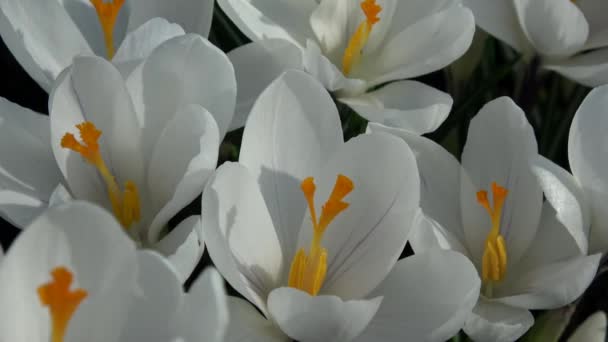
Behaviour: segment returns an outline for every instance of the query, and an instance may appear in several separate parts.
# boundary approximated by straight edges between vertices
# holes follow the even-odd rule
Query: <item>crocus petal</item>
[[[224,337],[226,333],[229,320],[229,312],[227,298],[223,280],[218,272],[213,268],[207,268],[192,285],[189,291],[184,297],[182,311],[178,317],[177,321],[179,334],[187,341],[202,341],[217,342],[224,341]]]
[[[589,87],[594,87],[603,85],[608,82],[608,48],[603,48],[598,50],[593,51],[566,59],[547,63],[544,67],[548,69],[553,70],[574,81]]]
[[[167,124],[157,141],[153,151],[148,168],[148,188],[153,212],[158,212],[152,221],[147,232],[147,238],[151,244],[159,240],[161,229],[172,217],[196,198],[202,191],[208,179],[215,169],[217,163],[220,140],[217,124],[211,114],[198,105],[191,105],[182,108]]]
[[[354,190],[344,199],[350,206],[332,221],[323,236],[323,245],[327,251],[327,275],[320,293],[337,295],[344,299],[354,299],[364,297],[383,280],[393,267],[404,247],[418,207],[420,183],[414,155],[402,140],[384,133],[357,136],[338,149],[317,180],[317,190],[315,194],[315,202],[318,207],[327,200],[340,173],[351,179],[354,184]],[[311,215],[307,214],[302,226],[298,246],[307,249],[312,238]]]
[[[129,305],[137,289],[137,266],[135,246],[110,213],[85,202],[72,202],[66,205],[51,208],[32,223],[12,245],[0,268],[0,278],[2,285],[0,292],[0,307],[3,311],[0,323],[0,339],[8,341],[49,341],[51,325],[47,308],[41,305],[36,289],[49,281],[51,271],[57,267],[66,267],[74,276],[74,288],[81,288],[88,292],[88,296],[80,305],[77,312],[70,320],[66,341],[77,341],[90,340],[90,336],[103,336],[103,341],[117,341],[123,325],[127,320]]]
[[[330,60],[341,62],[343,55],[351,36],[356,30],[361,21],[362,13],[359,6],[359,2],[346,0],[321,0],[319,4],[310,16],[310,24],[319,43],[320,47]]]
[[[75,24],[59,1],[20,0],[18,1],[4,1],[0,2],[2,36],[5,43],[20,63],[41,86],[48,91],[56,78],[62,70],[71,64],[73,57],[82,54],[92,54],[90,47]]]
[[[144,152],[147,161],[150,157],[152,147],[169,120],[183,107],[193,104],[199,104],[212,114],[219,128],[220,138],[224,136],[232,120],[236,98],[236,84],[233,67],[224,53],[205,39],[196,35],[188,34],[168,40],[155,49],[145,61],[136,68],[127,80],[127,85],[133,98],[136,110],[144,125]]]
[[[198,263],[204,252],[205,246],[202,237],[202,229],[200,216],[191,216],[181,222],[168,234],[155,245],[154,249],[166,256],[175,269],[179,278],[182,283],[186,281]]]
[[[578,243],[574,237],[561,221],[558,216],[554,208],[548,202],[544,202],[543,208],[539,225],[536,235],[530,246],[518,263],[507,275],[504,288],[508,292],[510,281],[517,281],[522,272],[526,272],[540,268],[550,264],[575,258],[585,256],[587,252],[582,252]]]
[[[359,335],[365,328],[376,313],[382,301],[382,297],[378,297],[368,300],[359,300],[345,301],[335,296],[311,296],[307,293],[293,288],[282,287],[271,292],[268,299],[268,304],[271,315],[284,332],[293,339],[304,342],[337,341],[335,342],[350,341]]]
[[[61,139],[67,132],[79,136],[75,126],[85,121],[91,121],[102,132],[101,151],[108,168],[114,171],[119,183],[131,180],[140,185],[143,179],[143,167],[141,159],[139,124],[133,110],[133,106],[121,75],[109,62],[97,57],[78,57],[73,66],[60,76],[55,88],[52,92],[49,102],[52,148],[59,167],[75,197],[109,205],[104,186],[95,169],[76,153],[61,146]]]
[[[464,255],[451,251],[432,250],[400,260],[385,280],[368,297],[383,296],[383,300],[379,310],[364,332],[356,341],[360,342],[367,341],[446,341],[457,333],[464,325],[466,319],[477,302],[481,283],[474,266]]]
[[[533,171],[537,176],[545,197],[552,206],[557,215],[557,218],[564,226],[571,235],[578,247],[581,255],[587,254],[588,248],[588,243],[587,238],[589,217],[588,208],[581,188],[572,175],[548,159],[538,156],[533,163]]]
[[[525,52],[531,48],[530,43],[522,29],[514,4],[512,0],[500,0],[491,2],[483,0],[463,0],[464,5],[471,9],[474,14],[476,24],[491,35],[502,41],[521,52]]]
[[[553,309],[561,307],[574,301],[585,291],[595,276],[602,254],[595,254],[590,256],[583,256],[543,266],[518,275],[504,292],[509,292],[509,296],[502,297],[495,299],[508,305],[529,309]]]
[[[459,188],[461,167],[457,159],[442,147],[431,140],[403,130],[388,127],[377,124],[370,123],[368,127],[371,132],[386,132],[394,135],[404,140],[412,150],[416,158],[420,178],[421,192],[420,206],[424,216],[438,224],[430,224],[443,231],[442,235],[448,240],[449,246],[466,255],[468,254],[462,246],[465,242],[465,237],[462,225]],[[425,247],[412,244],[416,252],[421,252]]]
[[[440,69],[448,65],[463,55],[472,43],[475,27],[473,15],[470,10],[456,3],[453,6],[422,19],[414,24],[405,28],[402,32],[387,40],[382,47],[378,49],[378,55],[367,58],[360,67],[360,74],[355,75],[369,80],[369,87],[390,81],[420,76]]]
[[[219,0],[218,3],[222,9],[242,32],[253,41],[276,38],[289,40],[289,41],[298,45],[303,46],[307,38],[313,37],[313,32],[309,23],[309,19],[314,10],[318,5],[315,0],[290,0],[280,1],[264,0],[260,1],[248,0]]]
[[[261,93],[265,89],[279,76],[285,71],[289,69],[303,69],[302,60],[302,54],[300,48],[286,40],[278,39],[266,39],[259,41],[243,45],[235,49],[228,53],[228,57],[234,66],[237,84],[238,88],[237,93],[237,101],[235,115],[230,126],[230,130],[236,129],[244,126],[253,105]]]
[[[307,40],[305,49],[303,55],[303,64],[306,71],[320,82],[329,91],[339,91],[339,94],[358,94],[364,92],[367,86],[366,82],[362,80],[347,78],[337,66],[329,60],[327,56],[323,54],[319,46],[313,40]]]
[[[584,49],[591,49],[608,46],[608,26],[603,14],[608,10],[608,3],[600,0],[595,0],[593,1],[587,1],[576,3],[584,15],[589,25],[589,36]]]
[[[49,207],[54,206],[61,205],[68,202],[73,200],[74,198],[72,196],[63,184],[58,184],[56,188],[53,191],[50,198],[49,199],[49,204],[48,202]]]
[[[13,224],[21,228],[26,226],[46,208],[54,188],[62,181],[62,176],[56,164],[49,144],[50,140],[50,126],[48,117],[29,110],[0,97],[0,215]],[[15,153],[17,149],[20,153]]]
[[[142,250],[137,252],[139,269],[139,279],[138,283],[141,289],[141,295],[136,297],[125,324],[128,328],[124,329],[120,341],[170,341],[176,334],[175,328],[172,323],[182,304],[183,289],[177,275],[168,261],[158,254],[151,251]]]
[[[588,318],[582,323],[568,340],[568,342],[604,342],[606,339],[607,322],[606,315],[603,311],[599,311],[592,315]]]
[[[435,89],[417,81],[398,81],[376,90],[357,97],[345,98],[339,98],[339,101],[348,105],[359,114],[368,120],[392,127],[399,128],[418,134],[426,134],[434,131],[446,120],[454,101],[448,94]]]
[[[112,60],[112,61],[119,69],[124,76],[128,76],[133,69],[157,47],[164,42],[172,38],[185,34],[183,28],[177,24],[173,24],[162,18],[153,18],[143,24],[128,34],[118,49]]]
[[[462,164],[466,172],[461,174],[461,203],[465,236],[468,242],[467,246],[474,260],[481,260],[484,242],[491,227],[490,218],[487,212],[477,201],[476,193],[482,189],[491,193],[491,183],[495,182],[509,191],[504,204],[500,230],[505,239],[509,256],[509,263],[514,264],[526,250],[536,233],[542,206],[542,192],[537,180],[530,167],[531,159],[537,155],[537,145],[533,130],[522,111],[509,98],[500,98],[485,105],[471,122],[465,147],[462,156]]]
[[[499,303],[480,299],[477,305],[468,319],[463,330],[470,337],[476,341],[510,342],[515,341],[525,333],[534,323],[534,318],[528,310],[512,307]]]
[[[208,36],[211,25],[213,15],[214,1],[210,0],[174,0],[169,2],[164,0],[130,0],[133,9],[129,18],[129,32],[133,31],[151,19],[156,17],[163,18],[184,28],[186,32],[199,34],[204,37]]]
[[[295,246],[300,228],[307,206],[299,184],[304,178],[317,175],[321,167],[343,143],[343,139],[337,110],[330,96],[318,82],[303,72],[289,71],[273,82],[262,94],[254,106],[243,135],[242,145],[239,162],[247,167],[258,183],[277,232],[285,256],[291,258],[295,253]]]
[[[604,148],[608,143],[608,138],[605,133],[605,129],[608,125],[606,114],[606,109],[608,105],[608,87],[604,86],[594,89],[583,102],[576,114],[570,129],[568,152],[569,159],[572,172],[584,189],[591,208],[591,228],[589,240],[591,252],[604,251],[608,245],[608,213],[605,209],[605,204],[608,197],[608,179],[606,175],[608,168],[608,155]]]
[[[526,35],[530,41],[541,54],[551,56],[567,56],[581,49],[587,40],[589,32],[589,25],[580,9],[571,0],[515,0],[515,6],[519,20]]]
[[[255,309],[255,307],[243,299],[235,297],[228,297],[229,318],[230,317],[229,323],[224,341],[227,342],[239,342],[243,341],[256,342],[286,342],[290,340],[273,322],[268,320]]]
[[[203,192],[202,203],[202,211],[203,237],[212,260],[225,279],[239,292],[264,312],[267,294],[278,285],[282,274],[284,258],[280,243],[257,183],[247,168],[237,163],[226,163],[220,167]]]

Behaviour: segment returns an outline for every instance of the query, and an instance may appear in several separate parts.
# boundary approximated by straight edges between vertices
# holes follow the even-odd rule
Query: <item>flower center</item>
[[[100,22],[104,37],[108,59],[112,59],[115,53],[114,41],[113,36],[115,24],[120,11],[126,0],[90,0],[96,11]]]
[[[500,224],[504,203],[509,190],[500,186],[494,182],[491,184],[493,196],[493,206],[490,206],[486,190],[477,192],[477,200],[487,211],[491,220],[491,229],[486,239],[484,251],[482,258],[482,279],[485,284],[491,284],[491,282],[498,282],[504,279],[507,269],[507,252],[504,238],[500,233]]]
[[[51,319],[52,328],[51,335],[51,342],[63,342],[67,327],[70,320],[80,304],[88,295],[87,291],[81,289],[69,290],[73,279],[73,275],[66,267],[57,267],[51,271],[52,280],[48,283],[41,286],[37,290],[40,302],[44,306],[49,308]]]
[[[342,63],[342,67],[344,75],[349,75],[354,65],[358,64],[361,54],[361,52],[368,40],[370,34],[374,25],[380,21],[378,14],[382,11],[382,7],[377,4],[375,0],[364,0],[360,5],[362,10],[366,17],[366,19],[360,24],[355,32],[350,39],[347,47],[345,50]]]
[[[314,201],[314,195],[316,188],[313,177],[306,178],[301,184],[301,188],[307,201],[312,221],[313,233],[310,249],[308,253],[302,248],[297,251],[292,261],[289,275],[288,286],[307,292],[311,295],[315,296],[319,291],[325,279],[327,268],[327,251],[321,244],[322,237],[326,229],[329,225],[340,213],[348,208],[349,204],[342,200],[354,189],[354,185],[351,179],[343,175],[338,175],[334,188],[328,200],[322,208],[322,212],[318,221],[317,218]]]
[[[66,133],[61,140],[61,147],[69,149],[78,153],[89,163],[96,167],[105,182],[112,207],[114,215],[126,230],[135,222],[140,221],[140,202],[137,187],[133,181],[126,181],[124,191],[121,191],[114,177],[109,170],[104,161],[100,152],[98,140],[102,133],[93,123],[86,121],[76,126],[79,131],[82,143],[78,142],[72,133]]]

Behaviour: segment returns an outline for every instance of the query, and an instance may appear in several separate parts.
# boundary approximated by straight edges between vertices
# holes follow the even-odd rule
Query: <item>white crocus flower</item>
[[[141,246],[154,248],[171,257],[184,277],[188,276],[203,251],[198,215],[184,220],[167,236],[166,223],[200,194],[210,174],[215,170],[220,142],[227,130],[233,114],[236,88],[233,69],[225,54],[198,35],[184,35],[167,41],[153,51],[145,61],[137,67],[126,81],[111,63],[99,57],[78,57],[58,80],[49,100],[50,119],[5,101],[0,102],[2,106],[0,126],[3,150],[0,154],[1,179],[0,212],[10,221],[20,227],[25,226],[46,207],[65,196],[97,203],[114,213],[125,229]],[[52,190],[60,183],[65,184],[65,189]],[[14,147],[19,147],[20,155],[15,157]]]
[[[568,342],[605,342],[606,340],[607,321],[605,312],[599,311],[592,315],[583,322],[576,330],[573,334],[568,340]]]
[[[338,100],[348,105],[368,120],[404,128],[419,133],[433,132],[446,118],[453,102],[449,95],[418,82],[405,80],[430,73],[446,66],[464,54],[471,43],[475,27],[471,11],[461,5],[459,0],[419,0],[413,1],[391,0],[288,0],[281,1],[220,0],[219,5],[243,32],[254,42],[232,51],[229,55],[235,67],[239,89],[234,127],[242,126],[255,99],[269,83],[287,69],[293,68],[303,70],[317,78]],[[393,81],[397,81],[386,86],[380,86]]]
[[[222,341],[228,319],[226,298],[221,277],[215,270],[208,270],[196,281],[188,294],[184,294],[173,269],[161,256],[151,252],[137,252],[134,244],[123,232],[118,222],[106,211],[89,203],[76,201],[49,209],[37,219],[17,238],[0,265],[0,341],[54,342],[83,341],[99,342],[134,341],[166,342],[171,341],[195,342],[206,341]]]
[[[462,0],[473,11],[477,24],[487,32],[526,55],[537,54],[542,57],[544,67],[554,70],[575,81],[588,86],[597,86],[608,82],[608,23],[605,19],[605,14],[608,9],[608,3],[604,0],[497,0],[493,1],[481,0]]]
[[[197,33],[207,37],[211,24],[214,0],[72,0],[0,0],[0,33],[4,42],[24,69],[47,91],[51,89],[53,82],[62,70],[70,65],[74,57],[82,54],[103,56],[113,60],[117,64],[129,69],[129,65],[147,56],[154,48],[167,39],[184,34],[184,29],[190,33]]]
[[[402,131],[375,125],[370,126],[370,131],[388,131],[403,138],[415,151],[422,181],[421,209],[411,242],[416,253],[438,246],[458,251],[468,256],[476,266],[483,283],[480,298],[463,330],[476,341],[514,341],[532,326],[534,319],[529,310],[558,308],[572,302],[582,294],[594,277],[600,260],[600,254],[587,256],[587,241],[579,191],[573,181],[568,179],[565,171],[538,155],[534,133],[523,112],[509,98],[501,98],[487,104],[471,122],[467,140],[462,156],[462,168],[454,157],[431,140]]]
[[[290,71],[277,79],[262,94],[254,106],[245,129],[239,162],[222,165],[205,189],[202,200],[203,232],[209,253],[218,269],[233,287],[256,306],[267,319],[243,301],[233,299],[231,311],[233,327],[229,327],[228,338],[235,341],[246,336],[248,341],[281,341],[290,338],[300,341],[422,341],[445,341],[461,328],[478,295],[480,283],[473,266],[460,254],[438,250],[397,261],[404,247],[418,203],[420,186],[414,157],[404,142],[387,134],[362,135],[344,143],[336,107],[322,85],[301,71]]]

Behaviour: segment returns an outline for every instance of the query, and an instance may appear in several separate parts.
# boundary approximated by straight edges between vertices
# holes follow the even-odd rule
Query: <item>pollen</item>
[[[306,178],[301,184],[301,188],[307,201],[309,210],[311,216],[313,231],[313,236],[308,254],[304,249],[299,249],[296,253],[292,261],[288,282],[289,286],[306,292],[313,296],[317,295],[321,288],[325,279],[327,268],[327,250],[323,247],[321,243],[323,235],[327,228],[338,215],[349,207],[349,203],[342,201],[348,194],[354,190],[354,184],[351,179],[343,175],[338,175],[333,190],[325,204],[322,208],[321,216],[318,221],[314,201],[314,196],[316,189],[313,177]]]
[[[507,269],[507,253],[506,244],[504,238],[500,233],[500,223],[502,215],[502,211],[506,198],[508,194],[508,190],[493,182],[491,186],[493,197],[493,205],[491,206],[489,201],[487,192],[484,190],[477,192],[477,200],[480,205],[486,209],[490,218],[491,224],[491,228],[486,239],[482,259],[482,279],[484,283],[494,282],[498,282],[504,279]]]
[[[351,73],[352,69],[360,60],[362,50],[366,45],[374,25],[375,25],[380,21],[379,14],[382,10],[381,6],[377,4],[375,0],[365,0],[359,4],[366,18],[362,23],[360,23],[355,32],[350,38],[344,53],[342,63],[343,74],[348,75]]]
[[[120,11],[126,0],[111,0],[107,1],[103,0],[90,0],[97,13],[98,17],[104,36],[107,54],[108,59],[112,59],[115,53],[114,36],[114,30],[117,18]]]
[[[132,224],[140,220],[140,203],[138,190],[134,182],[128,180],[125,184],[125,190],[121,191],[114,177],[104,161],[100,151],[99,140],[103,133],[91,122],[86,121],[76,126],[80,134],[81,143],[76,139],[74,135],[70,133],[66,133],[61,140],[61,147],[69,149],[80,154],[85,160],[96,168],[106,184],[108,194],[114,214],[117,219],[125,229],[130,228]]]
[[[40,302],[43,306],[48,307],[51,318],[51,342],[63,342],[66,331],[70,320],[83,300],[88,296],[87,291],[80,289],[70,290],[73,279],[73,275],[66,267],[57,267],[51,272],[52,280],[48,283],[41,286],[37,290]]]

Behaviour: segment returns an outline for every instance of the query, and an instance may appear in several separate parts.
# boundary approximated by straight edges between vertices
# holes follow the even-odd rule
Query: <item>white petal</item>
[[[303,69],[302,62],[302,55],[300,48],[286,40],[278,39],[267,39],[243,45],[235,49],[228,53],[228,57],[234,66],[238,90],[237,91],[237,101],[235,115],[230,126],[230,130],[236,129],[244,126],[253,105],[263,90],[285,71],[289,69]]]
[[[198,263],[204,252],[205,246],[202,237],[202,229],[200,216],[191,216],[181,222],[168,234],[155,245],[154,249],[166,256],[168,260],[176,270],[179,278],[182,283],[186,281]]]
[[[29,110],[0,97],[0,215],[13,224],[21,228],[26,226],[46,208],[54,188],[62,181],[62,176],[56,163],[50,145],[50,126],[48,117]]]
[[[318,213],[322,212],[320,207],[328,198],[340,173],[348,177],[354,182],[354,189],[344,200],[351,205],[334,219],[323,236],[323,245],[327,251],[327,275],[320,293],[337,295],[344,299],[354,299],[364,297],[383,280],[393,267],[404,247],[418,208],[420,184],[415,159],[411,151],[402,140],[384,133],[366,134],[352,139],[336,152],[335,156],[323,170],[320,177],[316,179],[317,187],[315,198]],[[302,226],[298,247],[309,248],[312,236],[311,217],[308,213]]]
[[[269,310],[272,317],[286,334],[292,338],[303,342],[350,341],[359,335],[365,328],[376,313],[382,301],[381,296],[368,300],[359,300],[345,301],[335,296],[311,296],[307,293],[293,288],[282,287],[271,292],[268,301]]]
[[[565,56],[573,53],[581,49],[587,40],[589,32],[589,26],[583,14],[577,6],[569,0],[515,0],[515,7],[521,24],[525,33],[538,52],[544,55],[555,56]]]
[[[217,342],[224,341],[224,337],[227,331],[229,320],[229,315],[227,298],[224,286],[224,282],[219,273],[213,268],[207,268],[192,285],[188,293],[184,298],[182,311],[178,321],[180,335],[184,337],[186,341],[200,341]]]
[[[132,8],[132,12],[129,21],[129,31],[132,31],[149,20],[156,17],[163,18],[184,28],[185,32],[201,34],[204,38],[208,36],[211,25],[213,14],[214,1],[210,0],[174,0],[169,2],[164,0],[130,0]]]
[[[603,48],[601,49],[582,54],[563,60],[550,63],[544,66],[547,69],[553,70],[574,81],[589,87],[595,87],[608,83],[608,48]]]
[[[512,0],[500,0],[491,2],[484,0],[463,0],[464,5],[471,9],[474,14],[476,24],[486,32],[521,52],[525,52],[531,48],[530,43],[522,29],[514,4]]]
[[[74,57],[81,54],[91,54],[92,51],[77,27],[68,14],[58,1],[25,0],[5,0],[0,3],[2,36],[5,43],[21,64],[28,72],[44,89],[49,90],[53,82],[62,70],[71,64]]]
[[[138,253],[139,275],[139,284],[142,293],[136,299],[132,305],[120,341],[168,341],[177,334],[172,323],[181,308],[183,292],[181,283],[169,262],[157,253],[142,250]]]
[[[547,201],[551,204],[557,215],[557,219],[561,222],[575,241],[582,255],[587,254],[588,248],[588,243],[587,239],[589,216],[588,210],[582,190],[572,175],[551,161],[539,155],[534,161],[533,167],[533,171],[537,176],[545,197]]]
[[[49,207],[54,206],[61,205],[68,202],[73,200],[72,196],[63,184],[59,184],[54,190],[51,195],[49,199]]]
[[[227,342],[240,342],[244,341],[253,342],[286,342],[290,340],[278,327],[268,320],[256,310],[254,306],[240,298],[234,297],[228,297],[229,318],[230,317],[229,323],[224,341]]]
[[[603,311],[599,311],[592,315],[588,318],[582,323],[568,340],[568,342],[604,342],[606,336],[607,322],[606,315]]]
[[[276,38],[285,39],[297,45],[303,46],[307,38],[313,37],[313,32],[309,23],[309,18],[318,4],[315,0],[283,0],[279,1],[267,0],[258,1],[252,0],[219,0],[218,3],[222,9],[242,32],[253,41]]]
[[[344,93],[349,94],[358,94],[364,92],[367,86],[366,82],[362,80],[347,78],[338,67],[329,60],[321,51],[319,46],[313,40],[307,40],[303,56],[303,62],[305,70],[311,75],[322,83],[325,88],[329,91],[339,91],[340,94]]]
[[[348,105],[359,114],[370,121],[380,123],[390,127],[401,128],[414,133],[421,134],[431,133],[439,127],[446,119],[451,109],[453,102],[452,98],[448,94],[435,89],[417,81],[398,81],[385,86],[379,89],[357,97],[347,98],[340,98],[339,101]]]
[[[115,341],[120,334],[124,323],[127,319],[129,304],[137,288],[137,264],[134,244],[111,215],[98,207],[82,202],[73,202],[69,204],[49,209],[25,230],[12,245],[0,268],[0,308],[3,318],[0,322],[0,339],[8,341],[50,341],[50,323],[48,309],[41,305],[36,289],[50,280],[50,272],[57,267],[66,267],[74,276],[73,288],[82,288],[88,292],[87,298],[81,303],[69,324],[66,341],[77,341],[90,340],[90,336],[100,336],[106,341]]]
[[[173,24],[162,18],[153,18],[141,25],[131,32],[129,32],[120,46],[117,50],[112,60],[115,65],[119,65],[121,70],[126,69],[131,71],[157,47],[167,40],[185,34],[183,28],[177,24]]]
[[[342,62],[342,57],[352,35],[353,35],[361,21],[362,13],[358,2],[346,0],[321,0],[319,4],[310,16],[310,24],[319,43],[320,47],[330,60],[337,62]]]
[[[49,103],[51,130],[51,144],[58,164],[71,190],[76,198],[90,200],[96,203],[108,203],[105,193],[105,188],[94,167],[86,162],[79,154],[60,146],[61,139],[68,132],[79,136],[75,126],[85,121],[91,121],[102,133],[100,140],[101,151],[105,162],[120,184],[130,180],[141,186],[143,178],[143,163],[141,156],[139,123],[133,109],[132,103],[120,73],[109,62],[97,57],[80,57],[74,60],[74,65],[61,77],[51,95]]]
[[[605,209],[606,199],[608,199],[608,179],[605,174],[608,170],[608,155],[605,150],[608,145],[608,138],[605,133],[605,129],[608,125],[606,110],[608,103],[608,87],[600,87],[593,90],[582,103],[574,118],[570,129],[568,155],[572,172],[582,186],[591,207],[590,252],[604,251],[608,245],[608,213]]]
[[[282,249],[271,219],[256,181],[245,167],[237,163],[226,163],[220,167],[203,192],[202,209],[203,237],[212,260],[225,279],[239,292],[264,312],[267,294],[278,285],[285,264]]]
[[[528,310],[511,307],[500,303],[486,301],[481,298],[466,323],[464,329],[465,333],[475,341],[510,342],[515,341],[525,333],[534,323],[534,318]]]
[[[183,107],[193,104],[199,104],[212,114],[218,125],[221,139],[226,132],[233,116],[236,98],[236,84],[233,67],[224,53],[200,36],[188,34],[166,41],[153,51],[144,63],[140,64],[127,80],[127,85],[133,98],[136,110],[144,124],[144,139],[145,155],[149,156],[153,145],[168,121]]]
[[[167,124],[156,142],[149,164],[147,177],[149,196],[149,201],[152,205],[151,211],[156,214],[147,232],[147,238],[150,243],[156,243],[160,237],[160,233],[165,224],[176,214],[190,203],[201,193],[208,179],[216,168],[220,141],[217,124],[211,114],[198,105],[191,105],[182,108]]]
[[[500,98],[485,105],[471,122],[465,147],[462,156],[462,163],[465,170],[461,178],[461,201],[464,229],[468,247],[474,260],[481,260],[484,242],[491,227],[489,215],[477,201],[476,192],[485,189],[491,196],[491,183],[495,182],[509,191],[504,204],[500,230],[505,239],[509,256],[509,263],[514,264],[526,250],[535,235],[540,217],[542,202],[542,192],[535,175],[531,172],[530,161],[537,156],[537,145],[533,130],[522,111],[509,98]],[[467,175],[471,182],[467,182]]]
[[[365,59],[360,67],[361,77],[370,80],[370,86],[378,85],[389,81],[420,76],[440,69],[448,65],[463,55],[471,44],[475,28],[473,15],[470,10],[455,3],[453,6],[424,18],[409,26],[393,37],[387,40],[383,46],[378,49],[378,54]],[[393,21],[398,20],[396,16]]]
[[[318,82],[303,72],[289,71],[273,82],[262,94],[254,106],[243,135],[239,161],[249,169],[251,174],[258,183],[277,232],[285,257],[291,258],[294,254],[298,235],[307,206],[299,184],[304,178],[317,175],[321,167],[343,143],[343,139],[337,110],[330,96]]]
[[[592,1],[584,1],[576,4],[584,14],[585,18],[589,24],[589,36],[584,49],[591,49],[608,46],[608,26],[602,13],[606,13],[608,10],[608,3],[600,0],[594,0]]]
[[[421,192],[420,206],[424,215],[418,223],[425,226],[415,227],[418,229],[441,230],[432,235],[438,234],[442,235],[450,247],[464,254],[468,254],[462,246],[465,242],[465,237],[462,225],[459,188],[461,167],[457,159],[442,147],[431,140],[403,130],[388,127],[377,124],[370,123],[368,127],[371,132],[386,132],[394,135],[404,140],[412,150],[416,158],[420,178]],[[417,252],[421,251],[424,247],[413,243],[413,247]],[[428,223],[432,227],[426,226]]]
[[[496,300],[509,305],[529,309],[555,309],[571,303],[582,295],[594,278],[601,258],[601,253],[589,256],[583,256],[547,265],[543,265],[537,268],[518,275],[508,288],[509,296],[498,298]]]
[[[432,250],[424,253],[415,255],[399,261],[383,283],[371,293],[369,297],[380,296],[384,297],[379,310],[364,332],[356,341],[446,341],[457,333],[464,325],[466,319],[477,302],[481,282],[474,266],[464,255],[451,251]]]

